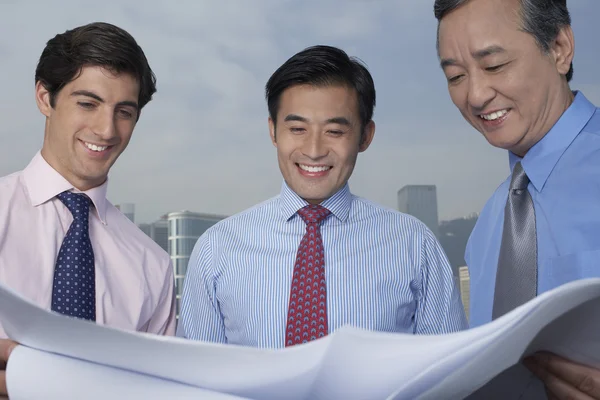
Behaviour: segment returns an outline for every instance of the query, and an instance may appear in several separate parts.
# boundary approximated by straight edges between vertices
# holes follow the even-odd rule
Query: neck
[[[45,146],[43,146],[40,153],[44,160],[76,189],[83,192],[94,188],[102,185],[106,181],[106,177],[98,181],[94,181],[79,179],[72,174],[68,173],[68,169],[64,168],[63,165],[58,158],[54,157],[51,152],[49,152]]]
[[[514,148],[509,150],[520,157],[524,157],[530,149],[546,136],[548,133],[572,104],[574,100],[574,94],[570,89],[568,84],[565,80],[564,86],[561,89],[560,94],[554,97],[557,100],[550,105],[546,116],[540,117],[546,120],[542,127],[540,133],[531,138],[524,137],[520,143]]]

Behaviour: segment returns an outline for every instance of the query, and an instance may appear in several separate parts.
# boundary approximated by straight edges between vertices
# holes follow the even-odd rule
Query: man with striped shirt
[[[199,239],[191,256],[183,292],[178,335],[191,339],[267,348],[279,348],[315,340],[347,324],[370,330],[422,334],[439,334],[457,331],[468,327],[450,266],[441,247],[430,230],[415,218],[380,206],[352,194],[348,185],[358,154],[368,148],[374,136],[375,126],[372,117],[375,101],[374,83],[367,69],[340,49],[326,46],[316,46],[301,51],[283,64],[271,77],[266,86],[271,140],[275,147],[284,181],[279,195],[214,225]]]

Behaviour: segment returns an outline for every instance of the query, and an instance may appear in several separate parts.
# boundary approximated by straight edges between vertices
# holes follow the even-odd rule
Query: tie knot
[[[330,211],[326,208],[320,205],[316,204],[312,204],[304,207],[299,210],[298,209],[298,213],[303,220],[307,224],[318,224],[330,215]]]
[[[72,214],[75,220],[87,220],[91,201],[85,194],[74,193],[69,191],[65,191],[57,195],[57,197],[69,210]]]
[[[526,189],[530,181],[523,168],[520,161],[514,165],[510,187],[510,191],[517,190],[522,190]]]

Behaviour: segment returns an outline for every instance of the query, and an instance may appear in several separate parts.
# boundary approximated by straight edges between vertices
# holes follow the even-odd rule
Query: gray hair
[[[561,28],[571,25],[571,18],[567,6],[567,0],[520,0],[521,4],[520,13],[522,24],[521,29],[534,37],[538,45],[543,52],[548,53],[553,42],[556,38]],[[435,0],[434,7],[434,14],[438,22],[438,35],[437,46],[439,52],[439,23],[445,15],[471,0]],[[573,63],[571,63],[570,68],[566,76],[567,82],[571,81],[573,74]]]

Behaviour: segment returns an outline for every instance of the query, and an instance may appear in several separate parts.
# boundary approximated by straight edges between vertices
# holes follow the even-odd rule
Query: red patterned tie
[[[299,245],[293,273],[286,330],[286,347],[310,341],[324,336],[328,334],[327,312],[326,281],[324,263],[323,245],[319,225],[326,217],[330,215],[330,211],[319,205],[308,205],[297,211],[299,215],[307,225],[306,232]]]

